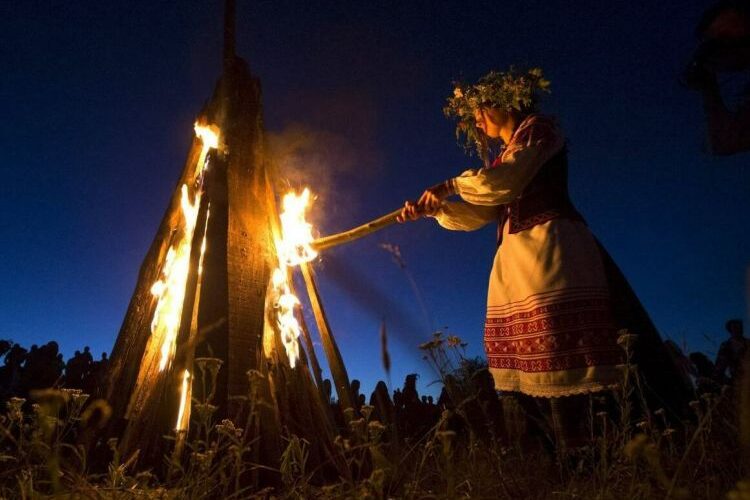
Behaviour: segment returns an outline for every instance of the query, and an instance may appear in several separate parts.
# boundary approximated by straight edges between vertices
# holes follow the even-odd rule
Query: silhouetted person
[[[82,388],[84,373],[84,366],[80,350],[76,350],[73,355],[68,361],[65,367],[65,386],[68,388]]]
[[[708,128],[708,137],[712,153],[719,155],[729,155],[750,150],[750,94],[746,88],[736,109],[729,109],[723,99],[717,78],[717,73],[726,73],[750,70],[750,3],[745,0],[724,0],[717,3],[704,14],[696,30],[700,43],[685,74],[685,83],[691,88],[701,91]]]
[[[743,332],[743,324],[741,320],[737,319],[733,319],[726,322],[725,328],[730,335],[729,339],[723,342],[720,346],[716,362],[716,372],[717,380],[726,379],[726,373],[728,370],[730,383],[738,379],[742,368],[743,358],[747,351],[749,346],[749,339],[745,338]]]
[[[0,340],[0,357],[4,356],[11,348],[13,344],[11,341],[5,340]]]
[[[385,382],[379,381],[376,385],[375,389],[371,395],[369,404],[374,407],[373,417],[385,424],[391,424],[394,420],[394,406],[389,395]]]
[[[330,404],[332,401],[332,384],[330,379],[324,379],[323,382],[323,392],[326,398],[326,401]]]
[[[26,358],[21,377],[21,395],[25,397],[33,390],[53,387],[57,382],[61,375],[62,368],[58,359],[58,346],[56,342],[52,341],[40,347],[33,345]]]
[[[350,383],[350,395],[352,403],[358,411],[360,407],[359,402],[360,390],[361,384],[359,380],[353,379]]]
[[[14,395],[20,395],[20,387],[23,367],[28,351],[18,344],[13,344],[5,356],[4,364],[0,369],[0,398],[4,400]]]

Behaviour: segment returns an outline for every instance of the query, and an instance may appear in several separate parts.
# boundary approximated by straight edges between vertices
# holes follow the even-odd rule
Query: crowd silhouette
[[[392,427],[400,437],[418,437],[424,435],[438,422],[443,411],[460,405],[471,426],[474,420],[478,425],[472,430],[481,434],[501,436],[508,427],[501,402],[507,395],[509,403],[514,404],[512,395],[498,394],[494,389],[493,381],[482,359],[465,360],[472,364],[471,369],[462,371],[463,375],[444,374],[442,390],[436,402],[432,395],[419,395],[417,388],[418,375],[414,373],[406,375],[403,386],[391,392],[384,381],[378,381],[368,400],[365,394],[361,392],[361,382],[355,379],[350,383],[350,397],[356,415],[366,415]],[[94,360],[88,345],[65,362],[56,342],[51,341],[41,346],[33,345],[28,350],[19,344],[6,340],[0,340],[0,355],[4,362],[0,369],[0,404],[12,397],[28,398],[34,390],[52,387],[78,389],[93,396],[98,393],[108,366],[107,354],[102,352],[100,360]],[[750,339],[745,338],[741,319],[731,319],[724,325],[730,337],[720,345],[716,359],[713,363],[706,354],[695,351],[686,356],[677,344],[669,340],[664,343],[675,364],[697,395],[707,392],[716,392],[724,385],[732,386],[742,377],[743,358],[750,353]],[[345,428],[347,420],[338,401],[333,397],[331,380],[325,379],[323,383],[323,391],[338,424]]]
[[[85,346],[83,352],[78,351],[65,363],[57,342],[51,341],[41,346],[34,344],[28,350],[19,344],[6,340],[0,340],[0,357],[4,357],[4,362],[0,369],[0,402],[14,396],[28,398],[31,391],[53,387],[61,387],[79,389],[88,394],[96,394],[108,365],[107,353],[102,353],[100,360],[94,360],[89,347]]]

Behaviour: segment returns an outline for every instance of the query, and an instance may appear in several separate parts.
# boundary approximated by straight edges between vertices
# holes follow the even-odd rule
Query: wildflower
[[[117,438],[108,438],[107,443],[108,447],[114,452],[117,450],[118,440]]]
[[[334,440],[334,445],[342,451],[345,451],[350,449],[350,440],[348,439],[343,438],[341,435],[337,435],[335,439]]]
[[[197,403],[193,405],[197,420],[204,424],[208,422],[213,415],[218,409],[218,407],[214,405],[206,403]]]
[[[66,388],[61,390],[68,394],[69,399],[72,400],[73,405],[76,409],[80,409],[85,403],[90,396],[79,389],[70,389]]]
[[[639,335],[629,333],[629,331],[625,329],[618,331],[617,344],[627,351],[630,352],[630,351],[637,341]]]
[[[220,423],[215,426],[216,430],[221,434],[229,436],[241,437],[243,429],[236,427],[234,423],[229,419],[223,419]]]
[[[433,339],[433,340],[423,343],[419,345],[419,349],[424,350],[430,350],[435,349],[441,346],[443,342],[441,339],[437,338]],[[437,332],[436,335],[438,335]]]
[[[216,377],[223,363],[223,359],[208,357],[202,357],[200,358],[195,358],[194,362],[199,369],[204,373],[209,372],[212,378]]]
[[[353,434],[359,436],[363,436],[366,424],[364,417],[358,419],[349,421],[349,426]]]
[[[370,405],[363,405],[360,409],[360,411],[364,417],[365,419],[369,421],[370,416],[374,410],[374,407]]]
[[[462,340],[459,336],[451,335],[446,338],[448,346],[452,347],[459,346],[462,344]]]
[[[258,383],[265,380],[264,374],[258,370],[254,369],[246,371],[246,375],[252,388]]]
[[[354,409],[350,407],[351,408],[345,408],[343,411],[344,416],[346,421],[350,421],[354,418],[355,414],[355,410]]]
[[[11,420],[21,421],[23,418],[22,406],[27,400],[23,398],[11,397],[6,404],[8,410],[8,414]]]
[[[375,420],[369,422],[367,427],[368,429],[368,434],[371,440],[377,442],[385,430],[385,426],[380,422]]]

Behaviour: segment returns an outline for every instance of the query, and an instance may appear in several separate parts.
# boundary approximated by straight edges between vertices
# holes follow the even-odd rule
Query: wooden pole
[[[311,245],[314,250],[319,251],[353,241],[389,226],[396,222],[397,217],[400,215],[402,209],[399,209],[347,231],[314,240]]]
[[[342,410],[353,407],[351,399],[351,388],[347,372],[341,355],[331,331],[320,297],[313,270],[309,263],[301,263],[301,268],[315,318],[332,375],[333,380]]]
[[[303,316],[299,310],[296,315],[304,339],[308,357],[310,361],[314,379],[319,390],[323,395],[324,389],[322,375],[322,371],[320,367],[309,330]]]

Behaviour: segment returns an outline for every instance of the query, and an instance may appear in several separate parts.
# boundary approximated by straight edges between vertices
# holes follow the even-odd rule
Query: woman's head
[[[508,132],[511,131],[529,114],[514,110],[508,110],[500,108],[479,107],[474,110],[474,117],[475,127],[490,139],[495,139],[502,138],[505,143],[507,139]]]
[[[549,82],[543,78],[541,69],[534,68],[526,72],[519,72],[512,67],[506,72],[492,71],[480,79],[476,84],[471,85],[456,83],[452,97],[448,97],[448,102],[444,110],[445,116],[457,119],[457,137],[464,135],[466,140],[465,149],[477,151],[481,157],[486,158],[487,138],[505,138],[506,134],[500,133],[503,129],[507,130],[510,123],[519,123],[519,118],[536,111],[541,92],[549,92]]]

